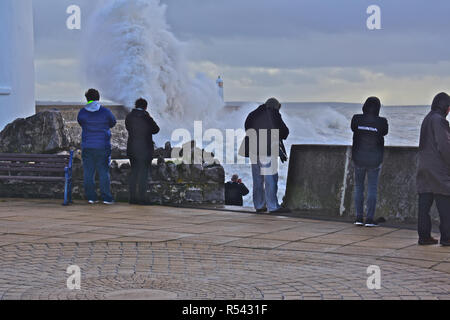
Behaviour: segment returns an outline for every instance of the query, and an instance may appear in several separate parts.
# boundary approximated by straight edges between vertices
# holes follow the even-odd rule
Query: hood
[[[130,112],[132,112],[134,116],[141,117],[145,117],[147,113],[147,111],[139,108],[135,108]]]
[[[439,93],[434,99],[432,103],[431,109],[434,111],[438,111],[440,113],[445,115],[450,105],[450,97],[447,93],[441,92],[443,93]]]
[[[381,108],[381,104],[380,100],[376,97],[371,97],[367,99],[362,109],[364,114],[368,114],[372,115],[379,116],[380,108]]]
[[[86,105],[85,108],[87,111],[92,112],[96,112],[100,110],[101,104],[97,101],[93,101],[93,102]]]

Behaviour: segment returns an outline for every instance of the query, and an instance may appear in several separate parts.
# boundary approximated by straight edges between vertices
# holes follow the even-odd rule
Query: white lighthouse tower
[[[33,18],[32,4],[32,0],[1,0],[0,3],[0,131],[8,123],[16,118],[30,116],[35,113],[34,45]]]
[[[218,87],[218,93],[222,100],[223,102],[224,100],[224,83],[220,75],[216,81],[216,83]]]

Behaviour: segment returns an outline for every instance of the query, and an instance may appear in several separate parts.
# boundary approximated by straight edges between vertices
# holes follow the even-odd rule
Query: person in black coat
[[[366,101],[363,107],[363,114],[354,115],[352,119],[351,126],[353,133],[352,159],[355,167],[355,189],[356,225],[364,225],[368,227],[378,226],[374,219],[376,204],[378,180],[384,155],[384,138],[388,133],[388,123],[386,119],[379,116],[381,105],[380,100],[376,97],[369,97]],[[363,223],[364,213],[364,185],[366,174],[368,178],[367,218],[365,224]]]
[[[151,162],[153,158],[154,146],[152,135],[156,134],[161,130],[147,111],[148,102],[143,98],[136,100],[135,107],[126,117],[125,123],[128,133],[127,156],[129,157],[131,165],[131,174],[129,182],[130,204],[149,204],[146,198],[146,194],[148,187],[148,174],[151,167]]]
[[[256,212],[260,213],[268,210],[271,213],[286,213],[289,209],[283,208],[279,205],[277,194],[278,188],[278,158],[272,152],[272,148],[277,152],[283,162],[287,159],[282,141],[288,138],[289,130],[282,118],[280,113],[281,105],[279,101],[274,98],[270,98],[265,103],[249,114],[245,122],[245,128],[247,136],[240,148],[239,154],[243,155],[250,158],[252,165],[253,187],[253,201]],[[277,129],[279,141],[272,141],[272,131]],[[260,149],[261,145],[266,150]]]
[[[244,196],[250,193],[247,187],[242,182],[236,174],[232,176],[231,181],[227,182],[225,185],[225,205],[243,206],[243,196]]]
[[[444,246],[450,246],[450,128],[449,123],[446,119],[450,110],[450,96],[446,93],[442,92],[434,98],[430,111],[423,121],[421,126],[418,159],[418,169],[416,182],[419,195],[418,223],[419,245],[430,245],[437,244],[438,240],[431,237],[432,225],[430,214],[430,209],[435,201],[440,218],[440,230],[441,236],[440,243]]]

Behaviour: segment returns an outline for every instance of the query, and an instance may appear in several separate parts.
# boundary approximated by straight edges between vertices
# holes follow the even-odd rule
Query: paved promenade
[[[69,207],[62,207],[59,200],[38,200],[4,199],[0,202],[0,299],[419,299],[450,299],[450,247],[418,247],[416,231],[381,227],[369,229],[347,223],[322,221],[269,215],[160,207],[144,207],[121,204],[106,206],[101,204],[90,206],[79,201]],[[65,271],[71,264],[81,267],[81,290],[68,290],[66,283],[69,276]],[[372,265],[379,266],[381,271],[381,290],[369,290],[367,286],[367,268]]]

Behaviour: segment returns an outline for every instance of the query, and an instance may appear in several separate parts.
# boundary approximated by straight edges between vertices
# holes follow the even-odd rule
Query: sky
[[[369,96],[378,95],[385,105],[408,105],[429,104],[436,93],[450,90],[450,32],[450,2],[445,0],[228,0],[161,0],[167,7],[167,21],[176,37],[185,43],[190,73],[202,72],[215,80],[219,74],[224,78],[225,101],[263,101],[271,95],[284,102],[362,102]],[[34,11],[36,84],[36,99],[43,101],[80,101],[85,90],[83,84],[85,77],[80,66],[81,44],[84,32],[89,32],[83,26],[96,6],[100,5],[100,0],[33,0]],[[66,29],[67,7],[74,4],[80,6],[82,13],[81,30],[70,30]],[[381,10],[381,30],[368,30],[366,22],[369,16],[366,9],[371,5],[378,5]]]

